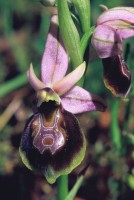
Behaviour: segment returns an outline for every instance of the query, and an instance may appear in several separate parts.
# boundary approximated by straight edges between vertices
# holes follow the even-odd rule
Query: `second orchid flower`
[[[93,34],[92,41],[92,43],[98,54],[98,55],[102,60],[104,68],[104,81],[106,85],[112,92],[115,96],[117,96],[126,97],[128,94],[130,90],[131,84],[131,76],[127,66],[123,59],[122,55],[123,47],[123,41],[128,38],[130,37],[134,37],[134,8],[130,7],[118,7],[110,9],[109,9],[104,12],[97,20],[97,25]]]

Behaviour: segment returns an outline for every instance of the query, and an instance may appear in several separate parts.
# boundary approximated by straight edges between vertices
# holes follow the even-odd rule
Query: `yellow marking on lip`
[[[110,86],[109,82],[105,79],[104,78],[104,83],[107,88],[112,92],[112,94],[116,96],[116,97],[120,95],[118,94],[117,94],[116,90],[111,86]]]

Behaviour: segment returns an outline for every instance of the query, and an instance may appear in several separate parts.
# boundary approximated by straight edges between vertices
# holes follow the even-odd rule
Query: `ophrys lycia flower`
[[[43,56],[41,70],[41,81],[36,77],[31,64],[28,74],[28,79],[31,85],[36,90],[36,102],[34,114],[31,116],[26,125],[22,137],[20,147],[20,153],[23,161],[28,168],[42,172],[50,183],[54,183],[57,177],[61,175],[70,173],[74,168],[80,164],[84,157],[86,146],[85,138],[79,125],[78,121],[74,115],[75,114],[89,111],[98,110],[103,111],[105,108],[105,104],[101,98],[91,94],[82,88],[75,85],[83,75],[85,70],[85,63],[83,63],[70,73],[65,76],[68,66],[68,57],[66,52],[59,32],[59,28],[57,22],[57,15],[51,17],[51,23]]]

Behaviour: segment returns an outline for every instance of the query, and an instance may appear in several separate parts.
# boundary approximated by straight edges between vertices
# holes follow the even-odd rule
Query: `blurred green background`
[[[34,92],[27,81],[26,73],[31,62],[39,74],[40,65],[50,21],[50,15],[42,5],[36,0],[0,0],[0,200],[39,200],[56,199],[56,184],[50,185],[46,182],[43,176],[37,173],[30,172],[22,163],[18,151],[21,136],[26,121],[32,112],[31,108]],[[123,101],[124,100],[117,101],[105,87],[103,81],[103,71],[101,61],[97,57],[96,53],[91,49],[89,61],[90,65],[86,73],[84,87],[90,91],[103,97],[108,105],[107,111],[103,113],[95,112],[79,116],[79,119],[87,138],[88,145],[86,157],[81,166],[69,176],[69,187],[71,188],[75,182],[77,175],[88,162],[89,166],[85,176],[85,180],[77,195],[77,199],[94,200],[134,200],[134,98],[133,94],[134,72],[134,39],[130,39],[124,42],[124,50],[128,44],[130,48],[129,54],[127,59],[127,63],[132,74],[132,91],[129,100]],[[91,7],[92,25],[94,25],[98,16],[102,11],[99,5],[104,4],[110,8],[117,6],[134,6],[133,0],[91,0]],[[121,140],[121,146],[120,153],[116,152],[113,143],[116,131],[120,134]],[[115,121],[110,117],[115,116]]]

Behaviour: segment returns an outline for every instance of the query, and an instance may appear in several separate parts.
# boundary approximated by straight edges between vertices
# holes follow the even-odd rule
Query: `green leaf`
[[[83,182],[84,178],[84,177],[82,174],[77,180],[75,184],[69,193],[65,200],[73,200],[76,194]]]
[[[71,17],[71,14],[69,10],[68,5],[66,0],[59,0],[58,3],[58,9],[59,25],[61,33],[65,47],[71,59],[73,67],[75,68],[80,65],[83,61],[82,56],[80,45],[80,39],[79,34],[73,21]]]
[[[84,33],[89,29],[90,25],[90,0],[72,0],[72,1],[76,8],[78,12],[80,18],[82,29]]]
[[[83,56],[84,56],[84,54],[88,44],[89,44],[90,37],[91,37],[93,32],[95,28],[93,25],[90,29],[89,28],[87,32],[86,30],[86,32],[83,36],[80,43],[81,47],[81,51]]]

